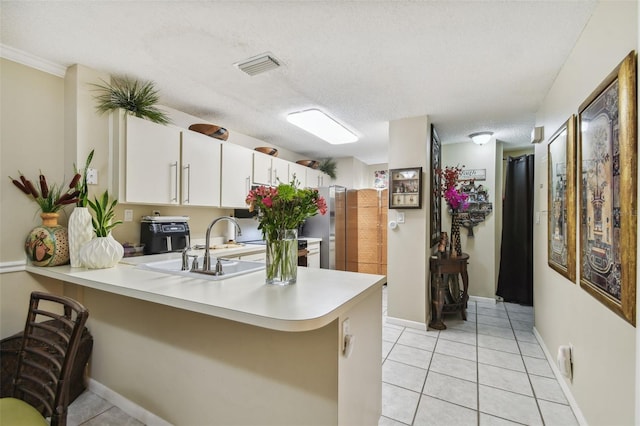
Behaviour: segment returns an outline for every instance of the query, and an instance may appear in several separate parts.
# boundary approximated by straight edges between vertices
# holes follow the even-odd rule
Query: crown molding
[[[61,65],[36,56],[27,52],[2,44],[0,44],[0,57],[10,60],[35,69],[63,78],[64,78],[66,71],[66,67]]]

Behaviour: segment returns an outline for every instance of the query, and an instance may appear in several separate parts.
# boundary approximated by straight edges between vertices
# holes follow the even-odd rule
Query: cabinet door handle
[[[250,191],[251,187],[251,176],[248,176],[245,181],[246,183],[246,193],[248,193]]]
[[[190,164],[188,164],[182,168],[187,172],[186,176],[187,186],[186,197],[184,197],[183,202],[184,203],[190,203],[190,181],[191,183],[190,176]],[[185,179],[184,174],[184,170],[183,173],[183,180]]]
[[[177,162],[171,163],[170,168],[174,168],[175,167],[174,177],[175,183],[175,194],[173,198],[171,198],[171,201],[175,201],[177,204],[178,200],[178,162],[176,161]]]

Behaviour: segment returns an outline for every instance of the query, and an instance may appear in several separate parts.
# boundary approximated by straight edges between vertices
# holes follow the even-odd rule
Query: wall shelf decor
[[[421,209],[422,205],[422,167],[413,167],[415,168],[393,169],[390,170],[390,177],[389,208]]]
[[[489,196],[488,192],[483,185],[475,185],[474,180],[464,183],[461,187],[461,191],[467,195],[469,206],[466,210],[458,212],[458,217],[461,225],[467,229],[468,237],[473,237],[474,235],[473,228],[485,220],[486,216],[490,214],[493,208],[492,204],[489,200]]]

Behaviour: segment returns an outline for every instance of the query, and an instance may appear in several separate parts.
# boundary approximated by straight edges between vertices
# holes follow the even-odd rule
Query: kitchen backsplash
[[[140,221],[143,216],[152,215],[154,211],[159,211],[161,216],[189,216],[189,224],[191,240],[204,240],[207,227],[214,218],[221,216],[232,215],[234,210],[214,208],[174,206],[135,205],[131,204],[119,204],[116,208],[116,218],[123,221],[122,225],[117,226],[113,231],[114,238],[121,243],[139,244],[140,240]],[[212,231],[212,237],[220,236],[226,238],[229,232],[227,225],[228,221],[220,221]],[[129,222],[124,222],[124,210],[133,210],[133,221]],[[243,219],[250,222],[253,219]]]

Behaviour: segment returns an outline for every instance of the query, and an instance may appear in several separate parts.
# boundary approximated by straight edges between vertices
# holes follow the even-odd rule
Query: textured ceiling
[[[369,164],[387,162],[388,124],[390,120],[429,114],[444,144],[468,141],[467,134],[488,129],[509,147],[528,145],[536,112],[597,4],[596,0],[572,1],[223,1],[85,1],[1,1],[0,43],[64,66],[78,63],[101,71],[155,81],[162,95],[160,103],[312,158],[353,156]],[[350,128],[362,139],[354,144],[332,146],[287,123],[286,113],[313,107],[321,108]],[[282,67],[250,78],[232,64],[268,51],[282,61]]]

